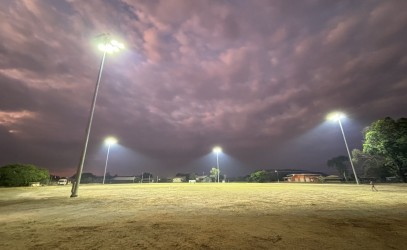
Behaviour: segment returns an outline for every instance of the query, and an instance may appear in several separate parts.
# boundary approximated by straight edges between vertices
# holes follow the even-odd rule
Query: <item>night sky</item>
[[[240,176],[259,169],[277,169],[292,168],[335,173],[326,167],[326,160],[347,153],[338,123],[326,121],[325,117],[330,111],[339,110],[348,114],[343,123],[350,149],[362,148],[362,129],[374,121],[389,116],[396,119],[407,115],[407,1],[328,1],[324,0],[290,1],[254,1],[128,0],[65,0],[28,0],[22,1],[0,0],[0,166],[12,163],[28,163],[47,168],[54,174],[70,176],[76,172],[84,140],[87,121],[102,54],[95,45],[97,35],[106,32],[125,44],[126,50],[107,56],[101,82],[84,170],[99,175],[103,174],[107,148],[102,142],[107,135],[117,136],[119,143],[110,149],[108,170],[111,174],[130,175],[146,172],[169,177],[179,172],[208,173],[216,164],[216,157],[211,151],[214,145],[221,145],[225,153],[219,157],[221,172],[229,176]]]

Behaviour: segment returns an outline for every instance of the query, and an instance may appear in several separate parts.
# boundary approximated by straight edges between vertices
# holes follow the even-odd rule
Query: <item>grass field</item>
[[[71,186],[59,186],[20,188],[0,188],[0,249],[407,249],[407,184],[377,185],[379,192],[372,192],[369,185],[317,184],[263,184],[233,183],[217,184],[213,183],[179,184],[144,184],[80,185],[78,198],[69,198]]]

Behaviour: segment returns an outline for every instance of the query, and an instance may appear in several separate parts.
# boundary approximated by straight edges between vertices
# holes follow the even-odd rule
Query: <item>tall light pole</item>
[[[117,139],[113,137],[109,137],[105,139],[105,144],[109,145],[108,146],[106,159],[104,171],[103,184],[105,183],[105,180],[107,167],[109,154],[111,145],[115,144],[117,143]]]
[[[222,151],[222,148],[218,146],[217,146],[213,148],[213,152],[216,154],[217,164],[217,181],[219,184],[219,177],[220,173],[219,164],[219,153],[223,152]]]
[[[356,181],[357,185],[359,185],[359,181],[353,164],[352,159],[348,146],[345,135],[342,125],[341,120],[342,118],[346,118],[344,114],[339,112],[334,112],[336,113],[329,114],[327,118],[330,120],[334,121],[338,121],[343,137],[347,151],[349,159]]]
[[[103,51],[103,54],[100,65],[94,93],[91,108],[86,130],[84,145],[81,155],[80,162],[77,169],[76,175],[76,179],[74,182],[71,192],[71,197],[78,197],[78,190],[80,182],[86,155],[90,132],[95,108],[98,91],[104,64],[106,53],[111,53],[116,52],[124,48],[124,45],[114,40],[112,40],[109,34],[101,34],[102,42],[98,47],[99,49]]]
[[[277,175],[277,179],[279,184],[279,177],[278,170],[275,170],[275,171]]]

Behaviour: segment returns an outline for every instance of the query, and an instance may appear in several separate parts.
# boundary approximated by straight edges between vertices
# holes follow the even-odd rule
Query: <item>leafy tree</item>
[[[407,170],[407,118],[401,118],[396,121],[389,117],[372,123],[371,125],[364,130],[364,135],[363,152],[372,155],[383,157],[385,161],[385,166],[387,167],[388,171],[400,177],[403,182],[407,182],[406,174]]]
[[[386,166],[386,163],[385,158],[381,156],[368,154],[361,151],[357,149],[352,150],[352,160],[355,166],[356,166],[363,171],[363,176],[366,177],[378,177],[383,178],[387,176],[392,175],[391,174]]]
[[[349,161],[348,157],[341,155],[342,156],[335,157],[327,161],[327,166],[330,167],[334,167],[338,172],[341,177],[343,175],[345,178],[346,179],[348,175],[348,169],[346,163],[347,162]]]
[[[25,186],[29,185],[30,182],[40,182],[44,184],[48,182],[50,177],[47,169],[39,168],[34,165],[26,164],[10,164],[0,168],[0,186],[6,186],[10,187]]]
[[[184,180],[188,182],[189,180],[189,175],[191,174],[187,173],[178,173],[174,176],[176,177],[180,177],[186,179]]]
[[[217,180],[218,173],[220,173],[220,172],[217,168],[213,167],[210,171],[210,177],[215,179],[216,182]]]
[[[196,180],[196,174],[194,173],[190,173],[189,175],[188,173],[187,180],[187,181],[192,180]]]
[[[258,182],[262,183],[265,182],[270,181],[270,175],[267,171],[263,170],[259,171],[257,171],[253,173],[252,172],[249,178],[249,181],[252,182]]]

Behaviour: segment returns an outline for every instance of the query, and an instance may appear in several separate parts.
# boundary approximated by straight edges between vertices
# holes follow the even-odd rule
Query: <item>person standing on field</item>
[[[372,181],[370,181],[370,183],[372,191],[378,191],[375,187],[374,182]]]

